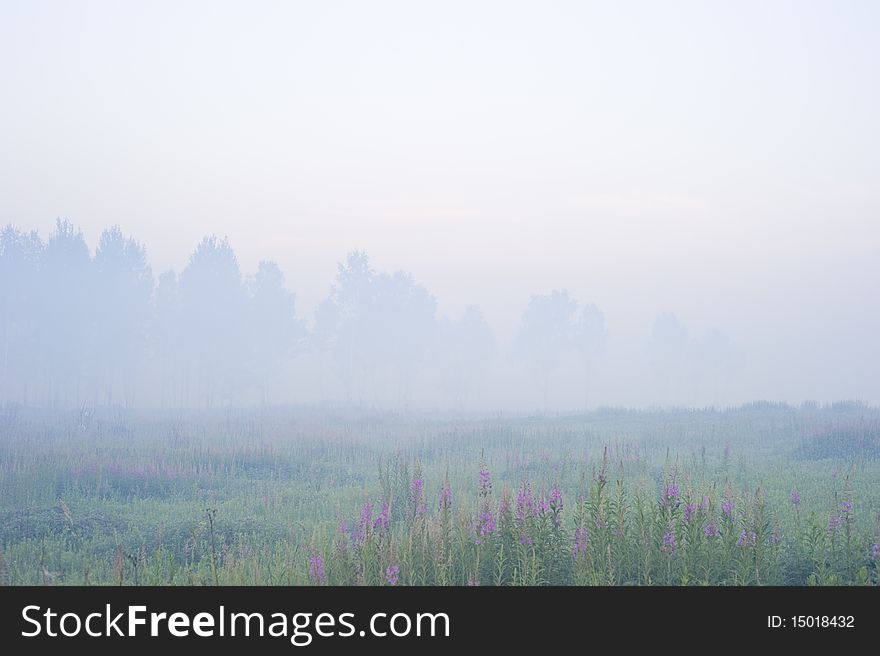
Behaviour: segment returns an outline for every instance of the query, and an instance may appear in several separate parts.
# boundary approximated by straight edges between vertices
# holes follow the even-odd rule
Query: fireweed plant
[[[880,554],[880,465],[871,453],[852,448],[847,458],[821,438],[871,445],[878,435],[877,411],[859,407],[828,416],[826,410],[760,407],[721,412],[605,413],[584,420],[548,419],[501,423],[384,419],[359,425],[303,420],[294,428],[282,413],[256,431],[250,418],[229,418],[165,427],[133,419],[123,439],[105,423],[84,434],[62,422],[21,421],[0,441],[0,577],[5,584],[75,584],[458,585],[877,585]]]

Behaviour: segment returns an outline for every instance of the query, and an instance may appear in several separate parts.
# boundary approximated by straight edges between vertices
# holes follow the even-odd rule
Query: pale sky
[[[880,169],[879,4],[875,2],[331,2],[51,2],[2,0],[0,12],[0,221],[48,234],[57,216],[73,220],[93,247],[102,229],[114,223],[146,245],[155,272],[180,267],[203,234],[228,235],[246,274],[263,258],[279,262],[306,315],[327,292],[337,263],[350,249],[366,249],[378,269],[407,269],[437,296],[441,313],[457,314],[468,304],[480,305],[502,339],[509,337],[530,294],[564,286],[583,302],[596,302],[623,350],[628,339],[645,341],[657,312],[673,311],[697,334],[715,326],[727,332],[750,357],[755,395],[796,398],[857,397],[880,402]]]

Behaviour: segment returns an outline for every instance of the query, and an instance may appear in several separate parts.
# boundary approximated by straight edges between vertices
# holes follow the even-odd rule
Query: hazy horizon
[[[598,403],[639,406],[672,403],[649,374],[647,348],[657,316],[674,313],[694,341],[720,330],[742,356],[728,390],[713,393],[718,402],[860,399],[880,403],[880,302],[879,95],[873,80],[879,7],[870,2],[674,3],[550,3],[402,3],[79,3],[5,2],[0,10],[0,144],[0,223],[49,237],[58,216],[71,219],[94,254],[101,232],[113,224],[145,246],[155,281],[167,269],[180,273],[204,235],[227,236],[246,277],[254,275],[261,259],[277,262],[296,301],[296,316],[314,328],[315,311],[330,292],[338,264],[351,251],[364,250],[378,272],[406,271],[437,299],[436,317],[457,320],[468,306],[479,306],[498,343],[497,395],[480,389],[484,406],[534,408],[542,404],[523,367],[510,357],[530,297],[566,288],[581,306],[594,303],[604,317],[607,340],[590,396]],[[307,380],[284,387],[291,401],[314,391]],[[553,406],[576,409],[580,391],[550,398]]]

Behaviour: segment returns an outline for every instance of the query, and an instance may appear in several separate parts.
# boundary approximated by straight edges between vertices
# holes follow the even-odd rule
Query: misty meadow
[[[144,247],[114,227],[104,232],[93,255],[72,223],[60,220],[48,240],[7,226],[0,240],[4,348],[0,453],[3,582],[14,584],[559,585],[673,584],[755,585],[877,584],[880,543],[880,411],[861,403],[756,403],[723,409],[582,409],[590,407],[591,365],[602,358],[606,334],[601,310],[558,290],[530,298],[509,353],[499,353],[492,330],[475,307],[455,321],[437,319],[434,297],[408,274],[375,272],[365,254],[355,251],[340,264],[330,293],[309,323],[300,318],[278,265],[263,261],[254,276],[243,277],[228,241],[206,236],[180,274],[164,272],[155,286]],[[660,384],[679,394],[696,393],[734,374],[740,354],[720,336],[693,341],[673,315],[658,316],[646,354]],[[472,401],[512,372],[533,381],[535,413],[490,411]],[[574,382],[581,397],[581,411],[550,412],[548,399],[556,386]],[[324,389],[325,399],[297,400],[292,375]],[[582,375],[565,378],[566,365]]]
[[[0,584],[484,586],[595,585],[877,585],[880,554],[880,181],[879,4],[870,2],[407,2],[400,0],[119,3],[3,0],[0,11]]]
[[[6,584],[301,585],[787,585],[877,584],[880,549],[880,412],[855,403],[824,407],[756,404],[728,411],[601,411],[565,417],[465,419],[363,412],[325,414],[263,409],[168,414],[106,409],[95,413],[4,410],[0,445],[2,577]]]

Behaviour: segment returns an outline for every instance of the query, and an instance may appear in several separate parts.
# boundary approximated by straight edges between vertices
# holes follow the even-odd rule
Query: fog
[[[880,401],[880,263],[880,95],[874,82],[880,9],[870,2],[648,3],[389,2],[121,3],[3,2],[0,15],[0,238],[0,401],[46,407],[114,405],[195,409],[245,403],[524,413],[577,411],[602,406],[724,406],[756,401]]]

